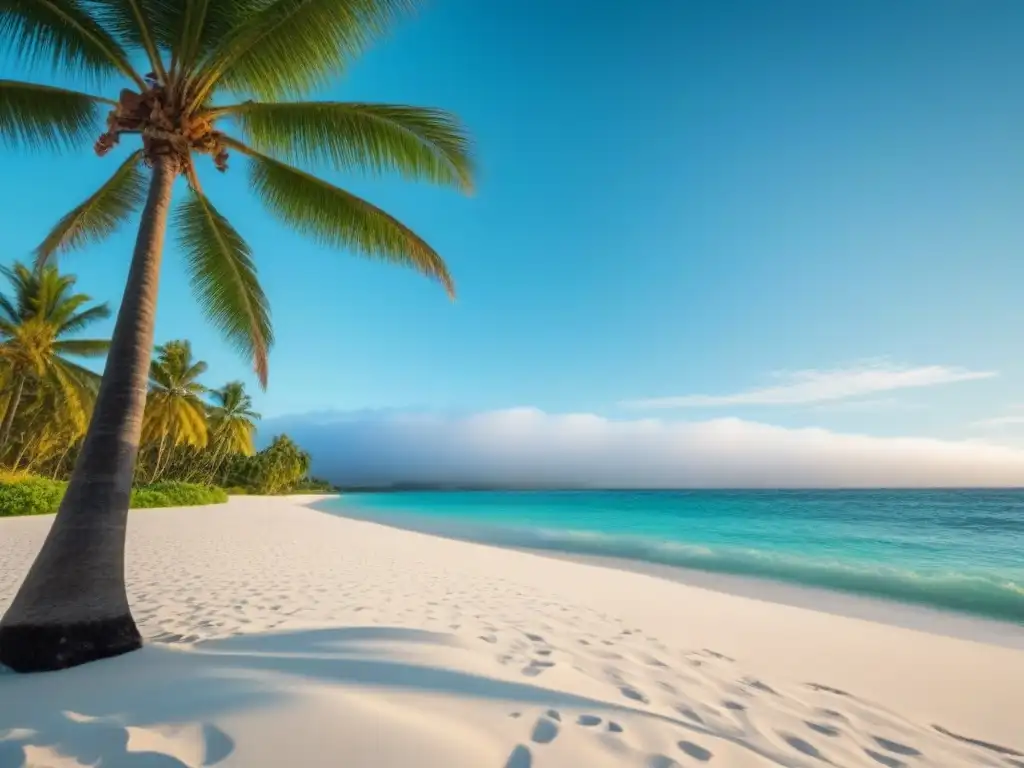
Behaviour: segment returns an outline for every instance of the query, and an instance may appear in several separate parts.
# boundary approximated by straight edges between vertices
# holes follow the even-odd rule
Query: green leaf
[[[193,288],[205,313],[236,349],[252,361],[261,386],[266,388],[268,375],[268,355],[273,339],[268,301],[259,284],[249,245],[201,192],[190,188],[189,197],[176,210],[174,222],[186,257]]]
[[[105,28],[111,30],[115,36],[130,46],[144,49],[153,71],[166,82],[166,72],[161,59],[156,39],[148,13],[155,7],[159,7],[168,4],[163,0],[107,0],[95,8],[96,18]]]
[[[454,285],[443,259],[422,239],[399,221],[370,203],[305,172],[261,154],[231,139],[226,143],[251,157],[250,180],[257,195],[270,212],[298,231],[311,236],[320,242],[331,246],[350,249],[364,256],[381,259],[413,268],[442,284],[450,295],[454,297]]]
[[[86,419],[85,417],[95,400],[101,378],[98,374],[74,363],[56,356],[47,370],[46,376],[60,395],[61,405],[71,417],[75,421],[84,427]]]
[[[17,54],[23,64],[49,62],[55,70],[69,70],[83,73],[98,79],[106,75],[119,73],[128,77],[141,87],[145,88],[145,82],[131,66],[127,52],[90,12],[90,6],[78,0],[0,0],[0,39],[5,40],[5,49]]]
[[[38,264],[45,264],[57,253],[80,247],[88,243],[102,240],[111,234],[144,202],[147,192],[146,177],[140,167],[143,150],[138,150],[129,156],[108,180],[94,193],[82,203],[62,218],[35,251]]]
[[[108,340],[94,340],[72,339],[70,340],[58,341],[54,343],[54,349],[58,354],[65,355],[72,355],[82,357],[99,357],[107,354],[111,342]]]
[[[14,147],[43,148],[53,150],[80,149],[83,144],[89,145],[101,130],[100,106],[108,101],[90,95],[55,87],[9,80],[0,80],[0,140]]]
[[[287,161],[317,165],[328,163],[342,170],[358,167],[375,173],[396,171],[407,177],[455,187],[468,192],[472,190],[474,169],[469,138],[456,117],[441,110],[398,105],[333,102],[273,103],[248,103],[214,111],[227,114],[237,121],[253,147]]]
[[[98,305],[95,305],[81,312],[77,312],[64,321],[58,326],[57,333],[61,335],[77,332],[99,320],[107,319],[111,316],[111,311],[108,305],[106,303]]]
[[[217,83],[237,93],[253,94],[268,100],[306,93],[335,77],[375,38],[389,28],[396,19],[416,5],[415,0],[271,0],[265,7],[248,15],[210,54],[198,102],[209,94],[209,88]]]
[[[193,71],[206,54],[243,21],[266,4],[266,0],[105,0],[102,6],[97,8],[97,16],[103,24],[128,45],[148,49],[138,19],[136,7],[140,9],[154,47],[161,53],[170,55],[178,71]]]

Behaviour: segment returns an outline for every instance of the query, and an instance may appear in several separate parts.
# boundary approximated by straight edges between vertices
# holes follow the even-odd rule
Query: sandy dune
[[[24,677],[0,671],[0,767],[85,765],[161,768],[207,765],[406,768],[457,768],[741,766],[988,766],[1024,768],[1024,652],[701,589],[650,576],[436,538],[323,514],[286,499],[245,498],[221,507],[138,511],[131,515],[128,564],[130,598],[148,646],[138,653],[59,673]],[[0,611],[6,607],[52,518],[0,520]]]

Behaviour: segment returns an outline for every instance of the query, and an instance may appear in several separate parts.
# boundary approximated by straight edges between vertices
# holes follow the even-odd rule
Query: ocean
[[[923,605],[1024,624],[1024,490],[857,490],[853,491],[513,491],[364,493],[347,495],[327,503],[326,509],[402,527],[492,544],[609,557],[780,581]]]

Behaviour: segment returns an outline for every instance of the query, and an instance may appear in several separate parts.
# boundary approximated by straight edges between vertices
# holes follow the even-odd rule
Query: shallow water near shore
[[[858,490],[854,491],[686,491],[428,492],[353,494],[319,503],[317,507],[417,530],[498,545],[610,557],[775,580],[912,603],[1024,624],[1024,490]]]

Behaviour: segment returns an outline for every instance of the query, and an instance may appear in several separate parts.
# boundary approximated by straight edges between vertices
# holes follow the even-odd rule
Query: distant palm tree
[[[207,362],[193,360],[189,341],[172,341],[156,348],[156,356],[150,367],[150,389],[146,405],[140,442],[158,446],[152,480],[157,480],[162,469],[166,448],[187,445],[197,448],[206,448],[208,437],[205,404],[202,398],[207,390],[197,379],[207,371]]]
[[[262,417],[252,409],[252,399],[245,391],[243,381],[233,381],[209,393],[213,403],[208,409],[208,422],[218,460],[227,455],[241,454],[249,457],[255,453],[253,441],[257,421]]]
[[[87,305],[92,301],[88,295],[74,292],[76,277],[69,275],[60,275],[55,267],[49,266],[36,273],[17,261],[12,267],[0,267],[0,272],[12,286],[12,295],[0,295],[0,366],[4,371],[6,403],[0,427],[0,451],[7,447],[15,419],[26,391],[26,385],[37,384],[36,389],[52,388],[68,413],[82,418],[92,404],[99,380],[96,374],[72,361],[69,357],[91,358],[104,355],[111,344],[105,340],[68,338],[97,321],[109,317],[110,311],[106,304]]]
[[[408,177],[470,190],[473,172],[467,137],[454,117],[434,109],[362,103],[294,102],[332,79],[415,2],[407,0],[1,0],[0,11],[1,46],[27,64],[48,64],[99,83],[112,74],[130,82],[114,99],[60,87],[0,79],[0,137],[21,146],[79,148],[94,132],[107,108],[106,127],[93,148],[105,156],[123,137],[139,136],[142,146],[128,155],[106,183],[62,219],[38,247],[38,261],[46,264],[56,253],[104,238],[142,206],[141,222],[107,364],[91,422],[54,525],[22,587],[0,623],[0,662],[22,671],[61,668],[133,650],[142,642],[129,610],[124,582],[124,538],[130,491],[144,411],[162,252],[176,177],[184,175],[189,187],[172,218],[200,304],[233,345],[253,359],[258,379],[265,386],[272,335],[267,299],[258,283],[249,245],[205,195],[197,173],[199,155],[209,155],[218,170],[226,170],[230,151],[247,160],[249,186],[273,217],[323,243],[413,267],[454,290],[445,262],[423,239],[379,208],[295,165],[327,170],[396,171]],[[241,138],[226,134],[221,123],[229,121]],[[135,64],[143,59],[152,71],[141,75]]]

